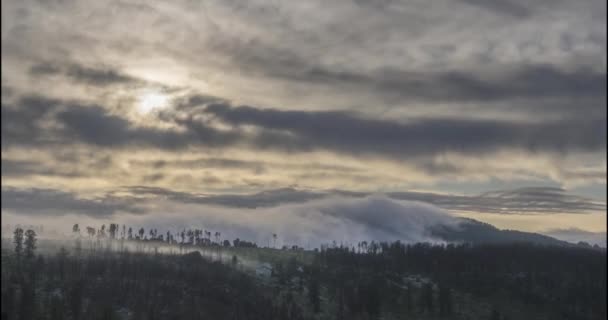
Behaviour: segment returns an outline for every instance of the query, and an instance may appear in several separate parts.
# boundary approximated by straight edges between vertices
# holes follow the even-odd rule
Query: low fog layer
[[[545,234],[558,239],[570,242],[576,243],[580,241],[586,242],[592,245],[596,244],[602,247],[606,247],[607,243],[607,232],[591,232],[575,228],[570,228],[568,229],[555,229],[549,230],[543,233]]]
[[[416,242],[440,242],[426,233],[427,227],[438,224],[456,225],[458,220],[444,210],[431,205],[418,202],[393,200],[380,196],[371,196],[357,199],[337,197],[298,204],[283,205],[270,208],[244,209],[226,208],[203,205],[188,205],[172,203],[149,203],[150,212],[146,214],[116,214],[110,219],[96,219],[86,216],[77,215],[51,216],[38,216],[34,219],[3,212],[3,229],[9,225],[22,224],[43,225],[45,230],[42,236],[65,235],[69,234],[74,223],[78,223],[83,230],[86,225],[98,228],[103,224],[116,223],[130,227],[156,228],[160,232],[181,230],[185,228],[195,228],[221,232],[221,238],[231,240],[238,238],[250,241],[256,241],[260,246],[273,245],[272,234],[277,234],[276,246],[295,245],[310,248],[334,242],[350,244],[365,240]]]

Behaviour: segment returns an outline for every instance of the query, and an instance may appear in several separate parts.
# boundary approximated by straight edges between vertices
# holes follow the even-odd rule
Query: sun
[[[158,92],[146,92],[139,96],[136,106],[137,110],[142,114],[146,114],[158,109],[164,108],[168,106],[169,98],[168,96],[162,93]]]

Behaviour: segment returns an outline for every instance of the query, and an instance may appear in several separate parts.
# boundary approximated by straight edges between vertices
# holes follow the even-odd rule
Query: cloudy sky
[[[157,216],[161,208],[167,216],[174,210],[243,210],[310,201],[336,196],[351,198],[382,194],[392,200],[426,202],[454,214],[470,217],[502,227],[529,231],[606,232],[606,0],[420,0],[258,1],[209,0],[195,1],[23,1],[2,1],[2,217],[55,217],[71,214],[108,220],[120,215]]]

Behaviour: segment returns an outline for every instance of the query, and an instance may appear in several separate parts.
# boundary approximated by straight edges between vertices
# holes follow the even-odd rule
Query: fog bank
[[[426,233],[427,227],[438,224],[457,224],[457,219],[444,210],[422,202],[392,200],[383,196],[369,196],[364,198],[351,198],[335,197],[298,204],[279,205],[275,207],[249,209],[169,202],[151,202],[145,204],[148,209],[145,214],[115,214],[108,219],[98,219],[83,215],[39,216],[33,218],[8,212],[2,212],[2,222],[4,231],[8,225],[44,225],[43,236],[50,237],[69,234],[73,224],[78,223],[83,231],[87,225],[98,229],[103,224],[116,223],[130,227],[156,228],[158,232],[175,231],[187,228],[205,229],[213,232],[220,231],[222,239],[232,240],[236,238],[257,242],[260,246],[275,245],[271,235],[277,234],[276,246],[295,245],[310,248],[334,242],[352,244],[362,240],[417,242],[440,242]]]

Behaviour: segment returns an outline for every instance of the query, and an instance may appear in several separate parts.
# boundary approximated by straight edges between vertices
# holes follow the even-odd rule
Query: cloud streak
[[[45,76],[62,75],[79,84],[87,84],[97,86],[122,85],[141,82],[139,80],[130,76],[122,74],[112,68],[99,68],[87,67],[77,64],[73,64],[65,66],[58,64],[48,62],[34,65],[29,69],[29,73],[34,76]]]
[[[2,189],[2,199],[7,201],[1,208],[18,211],[23,214],[38,214],[35,208],[43,209],[48,201],[58,205],[50,205],[46,208],[56,208],[55,213],[63,207],[67,210],[58,214],[76,213],[94,216],[104,216],[120,211],[141,212],[140,203],[159,201],[181,204],[208,205],[221,207],[250,209],[275,207],[285,204],[302,203],[336,197],[359,199],[375,195],[370,193],[341,190],[317,191],[288,188],[278,189],[249,194],[210,194],[176,191],[158,187],[132,186],[111,192],[96,200],[80,199],[77,194],[47,189],[21,189],[9,187]],[[396,201],[412,201],[431,204],[449,211],[513,215],[556,214],[581,214],[605,212],[607,203],[571,194],[562,189],[545,187],[531,187],[512,190],[493,191],[477,195],[457,195],[417,192],[389,192],[381,195]]]
[[[23,190],[10,187],[2,187],[2,209],[28,216],[39,216],[43,215],[58,216],[73,214],[87,215],[98,218],[104,218],[122,212],[141,213],[142,211],[130,200],[111,197],[98,197],[91,199],[84,199],[73,193],[56,190],[32,188]]]
[[[164,112],[161,119],[182,127],[181,131],[151,127],[137,126],[125,118],[111,114],[104,108],[41,98],[28,97],[19,101],[20,107],[3,106],[3,116],[6,120],[3,130],[3,138],[8,145],[19,142],[36,144],[39,140],[84,143],[105,147],[126,146],[146,146],[164,149],[177,149],[199,145],[223,148],[238,145],[248,145],[255,148],[292,152],[306,152],[318,149],[350,155],[372,155],[397,159],[431,156],[447,152],[483,154],[496,152],[505,149],[523,150],[533,153],[539,152],[566,153],[579,151],[598,152],[605,150],[606,140],[606,119],[580,119],[576,121],[550,121],[539,123],[521,123],[505,121],[444,118],[422,119],[411,119],[405,122],[366,118],[356,114],[336,111],[289,111],[214,103],[207,105],[202,109],[194,108],[184,116],[180,113]],[[52,119],[62,125],[63,129],[46,129],[39,124],[47,114],[53,112]],[[246,132],[242,126],[256,126],[258,132]],[[231,127],[221,130],[216,128],[217,121]],[[211,120],[197,120],[201,116],[212,116]]]

